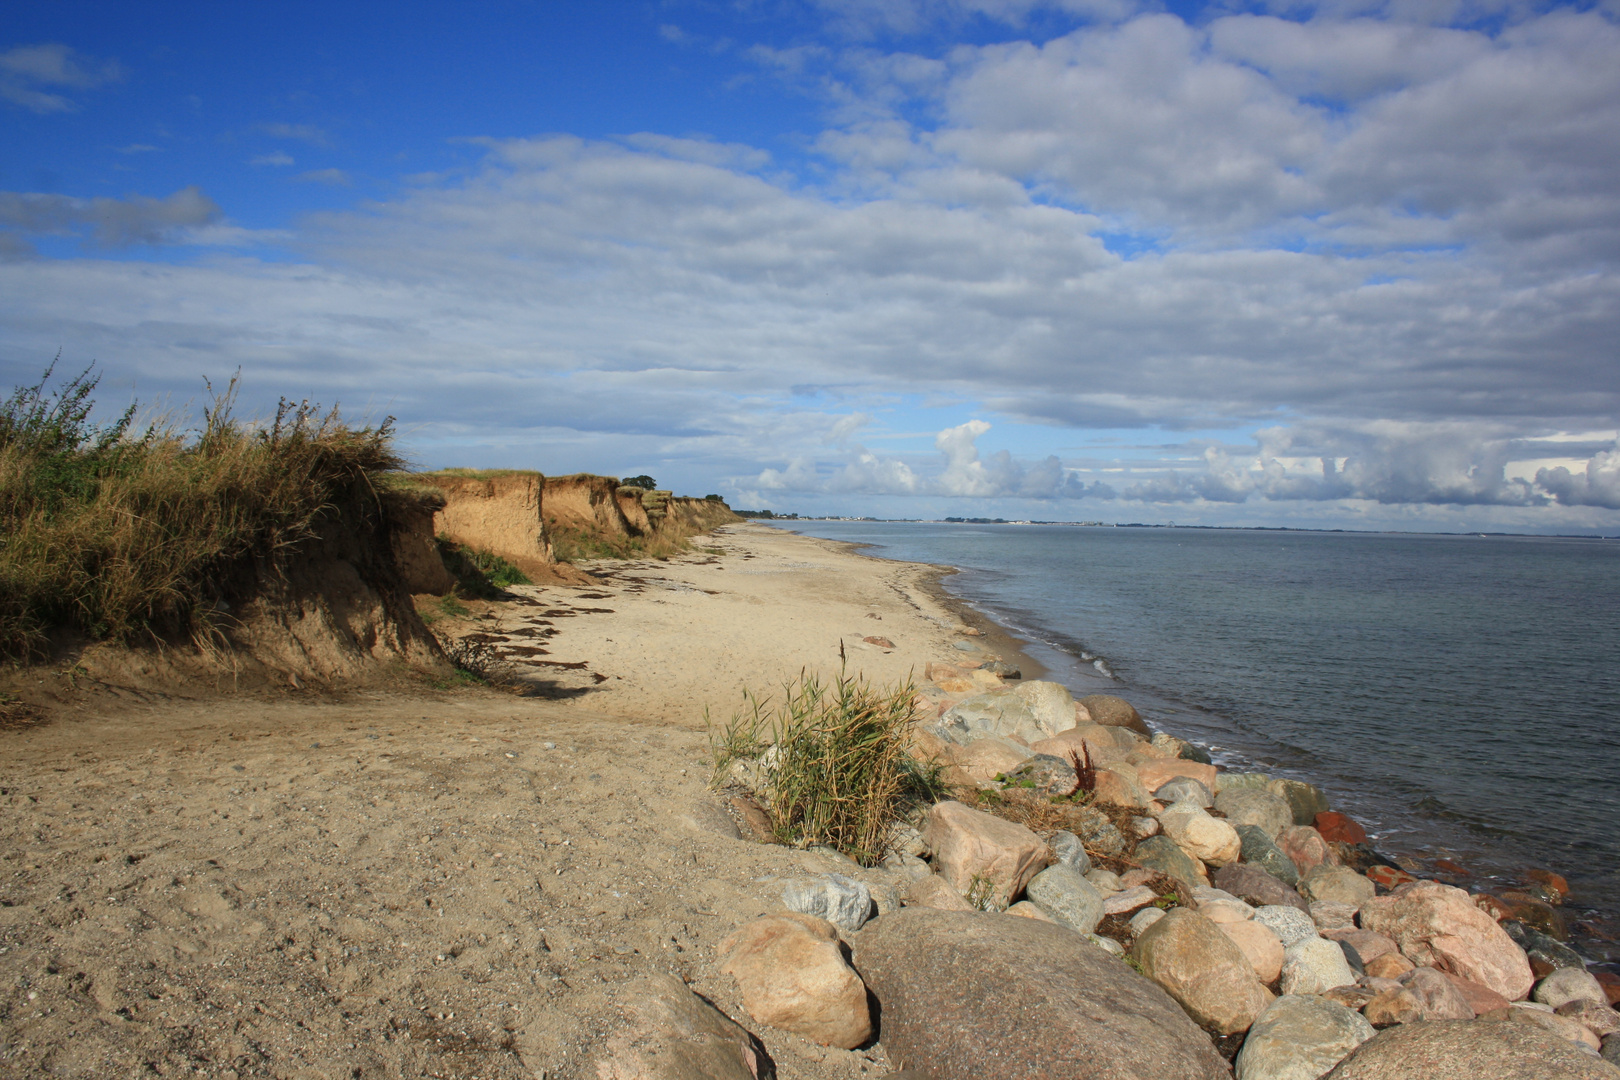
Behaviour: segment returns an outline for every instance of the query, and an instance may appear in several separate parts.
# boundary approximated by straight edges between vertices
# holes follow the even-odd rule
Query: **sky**
[[[195,407],[240,372],[239,415],[267,416],[281,396],[338,405],[356,422],[395,417],[402,448],[415,464],[651,475],[674,490],[783,513],[1382,529],[1620,534],[1620,0],[1565,5],[1488,0],[1166,3],[1131,0],[610,0],[580,3],[62,3],[14,5],[0,24],[0,390],[96,367],[102,406]]]

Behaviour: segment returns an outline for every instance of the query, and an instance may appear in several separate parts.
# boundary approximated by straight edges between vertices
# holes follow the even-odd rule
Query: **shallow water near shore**
[[[1428,860],[1447,858],[1467,868],[1479,884],[1516,880],[1526,867],[1550,868],[1570,878],[1579,947],[1597,959],[1620,960],[1620,945],[1608,938],[1620,925],[1620,543],[1552,538],[820,521],[793,523],[795,532],[874,546],[876,556],[957,566],[945,588],[1031,642],[1027,651],[1076,692],[1126,695],[1158,727],[1208,744],[1224,767],[1261,769],[1322,784],[1335,804],[1364,822],[1381,850]]]

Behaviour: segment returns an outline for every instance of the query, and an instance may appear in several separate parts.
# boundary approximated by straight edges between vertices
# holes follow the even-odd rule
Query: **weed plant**
[[[548,527],[547,535],[552,544],[554,555],[559,561],[574,563],[587,560],[602,559],[630,560],[647,558],[663,560],[692,550],[687,538],[656,533],[650,536],[634,536],[602,535],[575,528],[553,524]]]
[[[512,563],[493,553],[472,548],[441,536],[436,539],[437,548],[445,565],[457,582],[458,591],[471,598],[482,599],[495,599],[503,597],[509,586],[531,584],[530,579]]]
[[[938,768],[913,759],[906,750],[915,713],[915,686],[910,682],[888,689],[873,689],[862,677],[850,677],[843,668],[831,685],[806,672],[785,685],[781,705],[773,710],[769,701],[745,691],[745,706],[723,729],[709,728],[717,784],[723,781],[733,761],[762,758],[767,780],[760,791],[778,839],[793,845],[825,844],[866,865],[874,865],[882,857],[891,828],[911,800],[939,794]]]
[[[104,427],[90,422],[97,377],[88,370],[50,390],[54,362],[36,385],[19,388],[0,405],[0,655],[20,660],[46,655],[51,634],[67,629],[95,639],[130,640],[144,634],[188,633],[201,646],[217,640],[217,621],[226,608],[220,583],[241,559],[279,556],[319,535],[322,523],[346,514],[363,528],[381,520],[384,495],[373,480],[405,464],[394,451],[391,418],[377,427],[350,427],[334,409],[282,400],[272,423],[242,424],[231,417],[238,380],[208,403],[200,430],[183,431],[171,417],[134,431],[135,406]]]

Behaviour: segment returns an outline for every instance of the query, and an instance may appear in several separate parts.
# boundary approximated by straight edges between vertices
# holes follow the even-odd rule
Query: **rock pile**
[[[869,919],[875,905],[859,882],[836,876],[787,889],[784,912],[748,923],[728,940],[725,970],[736,976],[750,1016],[827,1045],[850,1047],[876,1035],[897,1065],[938,1080],[997,1076],[1204,1078],[1236,1075],[1237,1080],[1491,1076],[1619,1079],[1620,1023],[1606,990],[1570,949],[1514,916],[1519,908],[1402,871],[1375,853],[1361,825],[1331,807],[1323,791],[1299,780],[1220,770],[1195,746],[1148,728],[1134,708],[1117,697],[1072,698],[1061,685],[1033,681],[1005,690],[996,675],[959,662],[929,666],[936,683],[912,749],[944,764],[962,799],[938,802],[899,832],[885,865],[911,875],[897,909]],[[1539,878],[1536,902],[1552,907],[1564,894]],[[1030,828],[1057,819],[1067,828]]]

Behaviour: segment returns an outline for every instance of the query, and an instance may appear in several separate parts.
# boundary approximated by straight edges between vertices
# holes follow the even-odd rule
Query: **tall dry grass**
[[[336,410],[282,400],[273,420],[251,425],[232,418],[237,380],[207,405],[200,428],[186,431],[171,417],[133,431],[134,407],[109,426],[90,423],[96,378],[88,370],[51,391],[52,366],[37,385],[17,389],[0,407],[0,654],[21,660],[46,654],[52,634],[66,629],[97,639],[130,640],[144,634],[188,633],[201,644],[213,639],[224,604],[222,576],[243,558],[280,555],[317,536],[323,521],[345,514],[376,522],[382,515],[382,474],[405,464],[394,450],[391,418],[378,427],[350,427]]]

